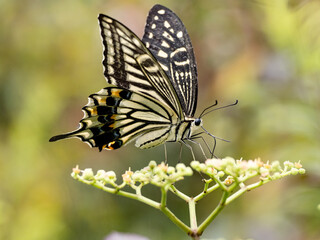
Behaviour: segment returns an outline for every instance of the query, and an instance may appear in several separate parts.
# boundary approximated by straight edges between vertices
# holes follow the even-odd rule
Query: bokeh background
[[[130,232],[140,234],[152,239],[189,239],[161,213],[138,202],[106,193],[73,180],[70,176],[72,168],[78,164],[83,168],[114,170],[119,175],[130,167],[134,170],[143,167],[151,160],[162,161],[165,153],[162,146],[147,150],[136,149],[132,144],[119,150],[99,152],[76,139],[52,143],[47,142],[51,136],[77,128],[78,122],[82,117],[81,107],[87,103],[87,96],[106,86],[102,71],[102,48],[96,16],[101,12],[116,18],[142,37],[147,13],[154,4],[160,3],[168,7],[178,14],[186,26],[192,40],[198,65],[199,85],[198,114],[217,99],[221,107],[239,100],[238,106],[214,112],[204,118],[204,125],[210,132],[231,142],[218,141],[216,156],[250,159],[259,157],[263,160],[301,161],[307,172],[304,176],[293,176],[271,183],[244,195],[225,209],[203,234],[207,238],[251,238],[261,240],[281,240],[320,239],[320,211],[316,209],[320,200],[320,2],[303,0],[177,0],[173,1],[111,0],[72,0],[56,1],[0,0],[0,202],[0,239],[13,240],[62,239],[102,239],[112,231]],[[199,220],[204,219],[206,213],[214,207],[218,195],[199,203]],[[187,205],[173,198],[168,205],[187,222]],[[175,165],[178,160],[179,144],[167,144],[170,164]],[[189,193],[197,193],[201,187],[201,181],[187,180]],[[183,161],[187,163],[191,160],[189,151],[184,149]],[[149,189],[152,194],[157,195],[157,190]]]

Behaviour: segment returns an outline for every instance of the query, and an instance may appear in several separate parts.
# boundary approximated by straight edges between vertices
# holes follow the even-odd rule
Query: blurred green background
[[[130,167],[135,170],[144,166],[151,160],[162,161],[164,153],[162,146],[147,150],[136,149],[132,144],[116,151],[100,152],[75,139],[53,143],[47,142],[51,136],[77,128],[78,122],[82,117],[81,107],[87,103],[87,96],[105,87],[102,66],[102,47],[96,15],[103,13],[116,18],[142,37],[146,16],[153,4],[160,3],[168,7],[178,14],[184,23],[192,40],[198,65],[199,87],[198,114],[217,99],[221,106],[239,100],[239,104],[235,107],[217,111],[205,117],[204,125],[212,134],[232,141],[228,144],[219,140],[215,155],[247,159],[259,157],[263,160],[301,161],[308,173],[303,176],[297,176],[274,182],[246,194],[223,211],[203,235],[208,238],[224,237],[228,239],[249,238],[268,240],[320,239],[320,213],[317,209],[320,200],[320,1],[294,0],[193,0],[158,1],[126,0],[77,0],[54,1],[0,0],[0,142],[0,239],[12,240],[63,239],[102,239],[112,231],[133,232],[155,239],[189,239],[161,213],[138,202],[108,194],[73,180],[70,176],[72,168],[78,164],[83,168],[114,170],[119,175]],[[188,223],[186,205],[173,198],[169,206]],[[203,219],[216,201],[213,196],[199,205],[199,220]],[[175,165],[177,160],[179,144],[167,144],[170,164]],[[202,183],[188,179],[189,192],[197,192]],[[188,163],[191,159],[188,150],[184,150],[184,162]]]

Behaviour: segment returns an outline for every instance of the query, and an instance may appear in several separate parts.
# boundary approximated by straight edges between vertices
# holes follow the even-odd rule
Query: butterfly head
[[[191,132],[191,136],[193,132],[197,130],[202,127],[203,123],[202,119],[200,118],[195,118],[191,123],[191,124],[190,128],[192,133]]]
[[[197,127],[201,127],[202,125],[202,119],[201,118],[197,118],[193,121],[193,125]]]

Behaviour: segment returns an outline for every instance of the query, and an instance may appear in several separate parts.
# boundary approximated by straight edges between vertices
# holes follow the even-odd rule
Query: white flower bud
[[[297,175],[299,172],[300,171],[296,168],[292,168],[291,171],[292,175]]]
[[[174,174],[175,172],[175,168],[171,166],[169,166],[167,170],[167,173],[170,174]]]
[[[199,165],[201,164],[197,161],[192,161],[190,164],[191,167],[196,170],[199,170]]]
[[[153,160],[151,161],[150,161],[148,166],[152,169],[157,166],[157,163]]]
[[[109,171],[105,173],[105,177],[110,180],[114,180],[115,182],[116,178],[116,175],[114,171]]]
[[[83,179],[88,180],[92,180],[94,176],[94,174],[91,168],[88,168],[84,169],[84,170],[82,174]]]
[[[193,174],[193,172],[191,168],[190,167],[186,167],[185,171],[185,175],[188,176],[194,175]]]
[[[186,167],[185,164],[181,163],[178,163],[176,166],[177,171],[181,171],[184,172]]]

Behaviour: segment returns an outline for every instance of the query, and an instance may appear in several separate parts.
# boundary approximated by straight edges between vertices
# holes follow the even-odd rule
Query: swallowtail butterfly
[[[103,62],[104,72],[108,85],[97,93],[90,95],[88,104],[83,108],[84,116],[80,123],[80,127],[75,131],[52,137],[49,141],[54,141],[66,138],[77,137],[93,147],[97,147],[100,151],[104,149],[111,150],[120,148],[135,139],[135,146],[142,149],[153,147],[168,142],[175,141],[184,142],[198,135],[193,133],[202,126],[201,116],[198,118],[194,118],[197,102],[198,87],[197,82],[197,71],[195,59],[191,42],[185,27],[177,15],[167,8],[156,4],[150,11],[147,19],[144,36],[141,41],[132,31],[116,20],[101,13],[98,17],[104,49],[104,57]]]

